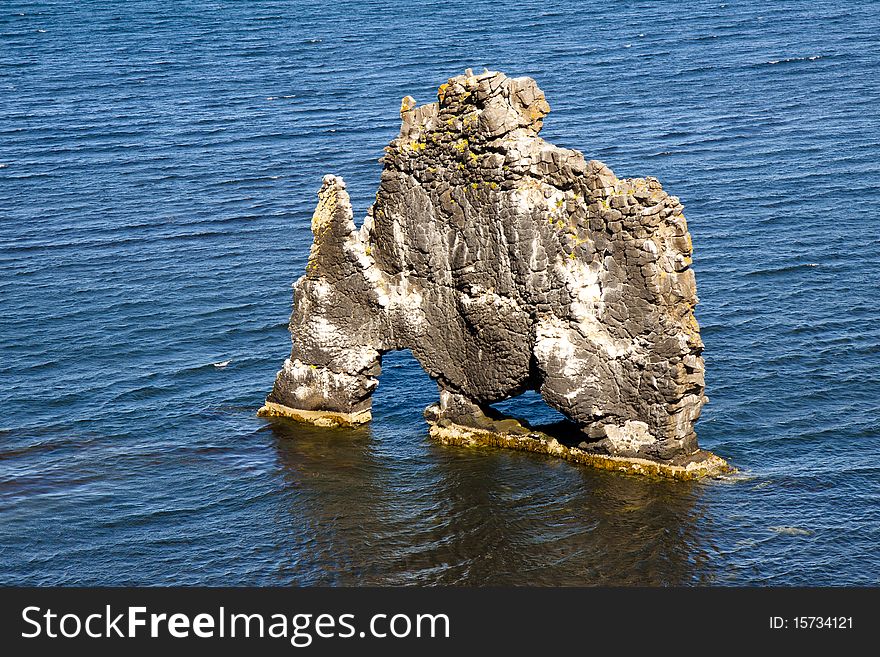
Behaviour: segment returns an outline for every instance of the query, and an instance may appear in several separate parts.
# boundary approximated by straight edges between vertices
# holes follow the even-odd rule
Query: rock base
[[[258,410],[257,415],[261,417],[283,417],[323,427],[351,427],[369,422],[372,418],[370,409],[354,413],[348,413],[325,411],[315,411],[295,409],[278,403],[268,401]]]
[[[491,431],[473,428],[453,423],[446,419],[435,421],[428,419],[430,435],[443,444],[468,447],[481,446],[498,447],[547,454],[595,468],[625,473],[683,480],[719,477],[737,471],[722,458],[705,450],[699,450],[693,454],[666,462],[656,461],[640,458],[598,454],[582,448],[561,443],[558,439],[544,432],[519,425],[512,431]]]

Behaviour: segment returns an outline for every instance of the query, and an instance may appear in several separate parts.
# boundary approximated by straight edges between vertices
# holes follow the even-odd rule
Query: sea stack
[[[602,468],[688,479],[721,474],[730,468],[721,458],[698,448],[694,427],[705,401],[703,347],[693,309],[698,302],[691,261],[692,243],[679,198],[668,195],[654,177],[620,179],[602,162],[586,160],[580,151],[553,146],[537,135],[550,108],[535,80],[486,71],[478,76],[469,71],[439,86],[437,102],[418,106],[410,96],[401,101],[401,134],[386,147],[377,198],[358,229],[343,178],[325,175],[312,221],[314,239],[305,273],[294,285],[294,309],[289,323],[294,346],[259,414],[289,417],[323,426],[353,425],[371,420],[371,396],[378,384],[383,353],[408,348],[439,386],[439,401],[424,412],[432,435],[442,442],[461,445],[485,444],[547,453]],[[533,389],[572,422],[563,432],[540,431],[494,410],[489,405],[515,396]]]

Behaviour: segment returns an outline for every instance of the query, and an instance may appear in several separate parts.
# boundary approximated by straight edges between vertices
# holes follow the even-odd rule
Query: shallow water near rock
[[[870,4],[820,3],[615,3],[586,10],[561,3],[427,3],[417,14],[400,3],[112,3],[7,3],[0,11],[0,439],[0,584],[460,584],[475,585],[714,584],[719,585],[880,584],[880,314],[876,300],[880,268],[878,135],[880,131],[880,17]],[[397,133],[402,96],[430,102],[447,77],[482,67],[535,78],[552,106],[541,136],[608,164],[619,177],[653,175],[683,201],[693,239],[709,402],[697,427],[700,444],[741,469],[730,479],[693,484],[610,474],[530,453],[445,447],[430,441],[421,411],[436,399],[436,387],[407,352],[386,356],[371,425],[354,430],[322,429],[255,417],[289,345],[290,283],[304,268],[311,240],[309,221],[323,173],[344,175],[359,219],[377,187],[382,149]],[[534,393],[505,403],[506,411],[539,423],[559,419]]]

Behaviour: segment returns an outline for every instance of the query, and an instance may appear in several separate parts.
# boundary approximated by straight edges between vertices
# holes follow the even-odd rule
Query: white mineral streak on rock
[[[314,316],[310,322],[311,328],[311,334],[313,338],[320,343],[325,344],[333,344],[338,335],[338,327],[330,322],[324,316]]]
[[[379,356],[378,351],[372,347],[364,346],[350,348],[344,351],[342,356],[335,360],[336,366],[348,372],[360,372],[368,368]]]
[[[582,359],[578,358],[579,351],[570,339],[570,330],[563,321],[557,318],[538,320],[535,333],[536,337],[534,350],[535,356],[542,360],[557,359],[563,363],[562,376],[572,378],[579,374],[585,363]]]
[[[325,280],[321,279],[314,284],[313,290],[317,300],[322,301],[326,299],[330,296],[331,291],[331,287],[329,283]]]
[[[628,420],[621,427],[610,423],[604,427],[608,441],[616,451],[623,452],[637,452],[644,447],[656,442],[656,438],[650,433],[648,425],[644,422],[632,420]]]
[[[563,274],[566,285],[573,298],[570,308],[572,319],[577,322],[588,323],[596,319],[599,304],[601,300],[601,288],[599,284],[599,275],[597,269],[592,265],[573,259],[567,259],[563,264]]]
[[[583,335],[594,344],[605,352],[609,358],[615,359],[634,352],[636,348],[632,342],[615,338],[610,333],[607,327],[597,318],[601,310],[601,291],[598,272],[592,267],[576,260],[568,259],[563,268],[566,286],[571,292],[573,299],[570,307],[571,317],[579,326]]]

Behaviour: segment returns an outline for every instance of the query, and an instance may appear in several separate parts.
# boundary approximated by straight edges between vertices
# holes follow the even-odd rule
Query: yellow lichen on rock
[[[324,427],[349,427],[367,423],[372,419],[371,411],[367,410],[356,413],[344,413],[325,411],[314,411],[294,409],[284,405],[267,401],[257,412],[258,417],[281,417]]]
[[[401,102],[400,113],[402,114],[415,108],[417,104],[416,100],[411,96],[405,96]]]
[[[443,444],[466,447],[489,447],[504,448],[550,455],[572,462],[599,469],[629,474],[643,475],[681,480],[695,480],[705,478],[715,478],[737,472],[724,459],[710,452],[703,451],[692,461],[680,464],[663,462],[634,457],[615,456],[592,453],[578,447],[564,445],[555,438],[540,431],[532,430],[527,434],[487,431],[447,422],[442,424],[429,421],[429,434]]]

